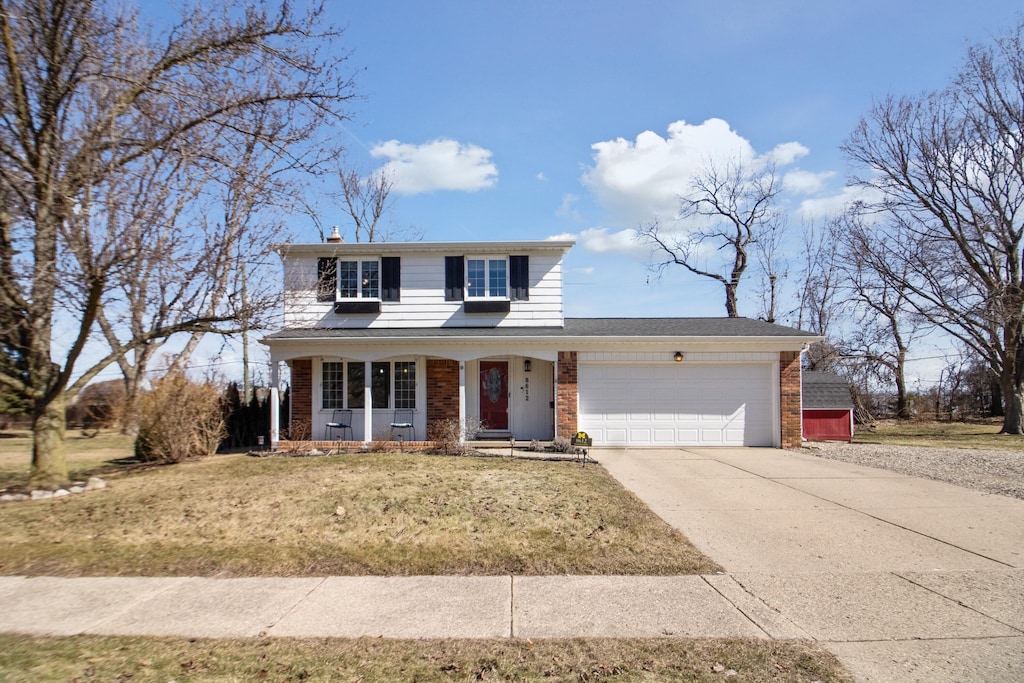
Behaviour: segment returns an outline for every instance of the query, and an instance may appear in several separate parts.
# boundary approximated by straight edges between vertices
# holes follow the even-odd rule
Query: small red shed
[[[840,376],[828,372],[806,371],[802,373],[803,421],[803,436],[806,441],[851,441],[854,433],[853,416],[853,405],[848,382]]]

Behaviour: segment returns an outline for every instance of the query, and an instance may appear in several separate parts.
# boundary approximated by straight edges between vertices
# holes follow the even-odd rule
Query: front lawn
[[[999,434],[1002,424],[1001,419],[992,419],[968,422],[951,422],[918,419],[909,421],[889,420],[881,420],[871,425],[856,425],[854,443],[933,447],[942,447],[1024,451],[1024,436],[1018,435]]]
[[[6,541],[0,565],[0,574],[56,575],[231,576],[591,574],[665,575],[715,572],[718,568],[598,466],[502,457],[454,457],[417,454],[367,453],[307,458],[255,458],[242,455],[217,456],[197,462],[107,475],[110,488],[55,499],[0,504],[0,533]]]

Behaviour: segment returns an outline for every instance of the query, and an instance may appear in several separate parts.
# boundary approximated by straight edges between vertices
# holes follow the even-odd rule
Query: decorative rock
[[[33,490],[30,495],[32,500],[40,500],[52,498],[54,495],[52,491],[42,490]]]
[[[339,518],[343,518],[346,514],[346,510],[343,506],[339,505],[340,506],[337,506],[334,514]]]
[[[98,477],[90,477],[86,486],[86,490],[92,490],[103,489],[107,487],[107,483],[102,479]]]
[[[67,490],[71,493],[77,494],[82,492],[86,490],[83,485],[73,485]]]
[[[15,497],[13,494],[2,494],[0,497],[0,502],[11,502],[17,499]]]
[[[19,501],[28,500],[29,496],[26,494],[18,493],[20,494],[13,494],[13,501]]]
[[[70,495],[69,491],[65,489],[57,489],[57,490],[53,492],[53,497],[61,497],[65,496]]]

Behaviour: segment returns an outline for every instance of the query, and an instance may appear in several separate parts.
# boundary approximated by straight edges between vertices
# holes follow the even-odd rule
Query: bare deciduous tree
[[[721,165],[711,162],[694,179],[686,194],[680,197],[680,209],[677,219],[667,226],[656,220],[638,229],[636,238],[653,246],[654,252],[652,268],[659,273],[671,265],[679,265],[691,273],[718,281],[724,286],[726,314],[730,317],[739,317],[737,293],[741,279],[750,263],[750,249],[759,240],[779,230],[781,216],[774,202],[782,187],[773,166],[755,167],[738,159]]]
[[[161,154],[203,153],[189,146],[223,135],[250,134],[239,117],[260,107],[298,104],[293,114],[303,123],[313,117],[341,117],[340,108],[350,96],[351,84],[340,72],[345,57],[326,59],[316,50],[339,33],[322,27],[322,7],[300,16],[287,4],[233,2],[184,8],[181,21],[159,37],[146,32],[135,13],[87,0],[0,0],[0,175],[0,344],[5,352],[0,381],[29,402],[33,427],[32,484],[56,484],[68,478],[62,450],[65,401],[110,363],[156,340],[197,327],[237,327],[237,312],[229,307],[188,309],[183,300],[171,298],[166,305],[184,312],[140,337],[109,349],[85,369],[77,367],[103,310],[110,311],[117,296],[117,274],[138,262],[137,249],[150,250],[151,244],[110,239],[106,229],[88,233],[85,244],[71,245],[66,238],[75,211],[92,205],[89,194]],[[76,262],[75,283],[67,282],[64,267]]]
[[[911,418],[906,377],[907,351],[925,327],[923,318],[914,314],[908,298],[909,290],[906,284],[913,275],[911,271],[929,255],[912,251],[919,246],[915,240],[909,239],[902,225],[891,221],[879,224],[867,224],[857,216],[855,207],[840,219],[836,236],[842,247],[842,271],[845,275],[842,288],[851,304],[853,323],[841,343],[845,355],[873,364],[878,377],[888,376],[895,386],[895,416],[900,419]],[[901,251],[901,258],[890,261],[887,255]]]
[[[870,170],[856,182],[879,191],[884,199],[871,208],[887,211],[905,226],[913,241],[932,256],[911,268],[903,282],[915,311],[980,355],[999,376],[1005,404],[1004,433],[1024,433],[1024,274],[1021,267],[1024,242],[1024,107],[1024,25],[1020,25],[992,45],[971,47],[959,76],[948,89],[918,97],[886,98],[872,108],[843,147],[848,156]],[[889,253],[890,260],[901,257],[901,251]]]

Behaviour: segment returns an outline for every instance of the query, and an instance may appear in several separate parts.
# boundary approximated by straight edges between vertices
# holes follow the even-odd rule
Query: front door
[[[480,418],[484,429],[491,430],[507,430],[509,426],[508,377],[509,365],[507,361],[480,361]]]

